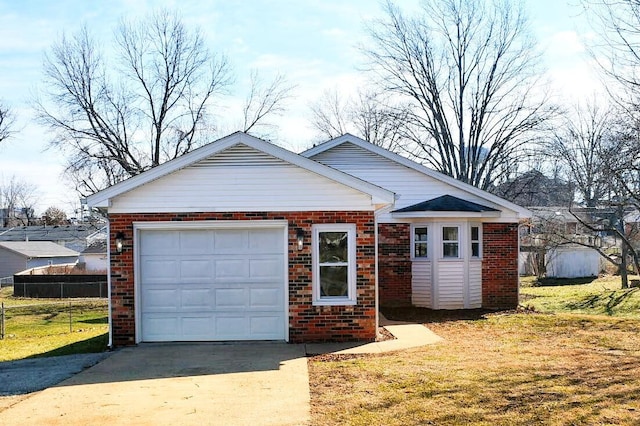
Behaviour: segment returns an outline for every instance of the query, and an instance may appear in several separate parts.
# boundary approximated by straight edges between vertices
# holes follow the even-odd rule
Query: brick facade
[[[484,223],[483,228],[482,295],[482,307],[487,308],[515,308],[518,304],[518,237],[518,223]]]
[[[411,236],[410,224],[398,223],[380,223],[378,227],[378,270],[379,302],[381,306],[411,306],[412,285],[411,250],[410,244]]]
[[[314,212],[293,212],[169,213],[109,214],[110,238],[113,245],[117,232],[123,232],[125,237],[124,251],[119,255],[111,246],[111,288],[113,345],[118,346],[135,345],[134,263],[133,248],[133,222],[172,221],[261,220],[288,220],[289,290],[289,338],[291,343],[329,341],[373,341],[376,336],[375,275],[375,230],[373,211],[354,211],[332,212],[318,211]],[[357,306],[313,306],[312,301],[312,264],[311,247],[312,225],[323,223],[352,223],[356,225],[357,279]],[[304,248],[299,252],[297,248],[297,229],[304,230]]]

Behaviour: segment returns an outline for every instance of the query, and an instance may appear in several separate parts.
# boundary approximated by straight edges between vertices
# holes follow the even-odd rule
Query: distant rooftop
[[[107,228],[102,224],[96,225],[88,224],[83,225],[54,225],[20,226],[5,228],[0,228],[0,241],[68,241],[80,239],[84,239],[88,236],[101,230]]]
[[[76,256],[80,253],[49,241],[0,241],[0,247],[31,258],[54,257],[69,257]]]
[[[82,254],[106,254],[107,252],[107,243],[106,239],[99,239],[101,240],[97,240],[92,243],[88,245],[86,249],[82,251]]]

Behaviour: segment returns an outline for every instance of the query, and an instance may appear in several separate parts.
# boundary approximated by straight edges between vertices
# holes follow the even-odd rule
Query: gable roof
[[[78,252],[49,241],[5,241],[0,243],[0,248],[4,248],[15,253],[31,258],[69,257],[74,257],[78,255]]]
[[[123,194],[150,182],[187,167],[236,145],[242,144],[294,165],[312,172],[371,196],[372,204],[388,204],[393,203],[395,196],[393,192],[370,183],[287,150],[271,143],[242,132],[236,132],[230,135],[208,144],[181,156],[105,189],[86,198],[87,205],[98,207],[109,207],[109,200],[119,195]]]
[[[483,212],[496,212],[499,210],[485,206],[449,195],[444,195],[439,197],[419,203],[399,209],[393,211],[392,213],[413,212],[437,211],[464,212],[474,212],[478,213]]]
[[[442,173],[438,172],[416,162],[380,147],[348,133],[341,136],[313,147],[299,154],[305,157],[310,158],[343,144],[348,143],[354,144],[358,147],[400,164],[446,184],[447,184],[502,207],[517,212],[520,218],[530,217],[531,213],[528,209],[524,208],[495,195],[458,180]]]

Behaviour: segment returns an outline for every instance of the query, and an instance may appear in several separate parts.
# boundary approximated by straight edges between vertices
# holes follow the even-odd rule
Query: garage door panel
[[[234,315],[229,315],[217,314],[215,321],[215,327],[216,335],[224,339],[238,339],[242,336],[247,336],[248,333],[247,320],[246,316]]]
[[[216,288],[215,291],[215,309],[244,308],[246,305],[246,295],[244,288]]]
[[[180,242],[179,234],[177,232],[171,233],[164,233],[155,232],[151,233],[145,233],[143,238],[140,241],[140,252],[146,255],[166,255],[170,256],[179,252]]]
[[[213,337],[213,333],[211,329],[212,319],[213,321],[213,315],[200,315],[196,316],[182,316],[180,323],[181,323],[181,333],[183,340],[196,341],[209,340]]]
[[[267,288],[251,288],[250,291],[250,301],[249,308],[270,309],[275,309],[282,305],[282,298],[281,293],[279,289]]]
[[[245,265],[247,261],[243,259],[221,259],[214,261],[215,267],[214,275],[215,279],[242,279],[248,276]]]
[[[142,305],[142,310],[168,311],[178,311],[180,306],[180,302],[179,289],[169,287],[165,288],[159,287],[161,288],[154,287],[146,290]]]
[[[179,263],[175,259],[171,259],[162,257],[157,257],[141,256],[141,266],[145,273],[145,282],[154,283],[173,283],[178,280],[180,273]]]
[[[249,279],[260,279],[277,280],[281,276],[283,265],[283,260],[280,256],[275,258],[263,259],[249,259]]]
[[[177,317],[171,317],[160,315],[148,314],[143,317],[142,326],[145,333],[145,341],[165,341],[178,339],[180,335],[179,318]]]
[[[282,320],[282,316],[254,316],[250,318],[250,331],[251,335],[257,339],[262,338],[272,338],[274,328],[277,329],[278,324],[280,324]]]
[[[210,259],[189,259],[189,260],[180,260],[180,276],[182,280],[190,280],[188,281],[199,280],[210,281],[214,270],[214,262]]]
[[[218,254],[231,253],[245,253],[248,245],[248,231],[246,230],[224,229],[226,230],[216,230],[214,238],[214,253]]]
[[[182,255],[189,255],[194,254],[198,255],[205,254],[209,254],[213,253],[214,236],[212,231],[200,230],[192,230],[188,231],[180,231],[180,246],[179,253]]]
[[[284,242],[284,237],[282,232],[274,233],[273,230],[265,229],[257,229],[253,230],[250,230],[248,236],[248,243],[249,253],[257,254],[260,253],[272,253],[277,254],[281,253]]]
[[[284,233],[282,228],[255,229],[145,230],[140,231],[140,299],[141,336],[143,341],[195,341],[220,340],[284,339],[286,327],[284,294],[286,285]],[[168,243],[171,249],[159,249],[153,245]]]
[[[180,294],[180,308],[184,310],[210,310],[213,304],[211,302],[211,290],[208,288],[187,288],[189,287],[181,289]]]

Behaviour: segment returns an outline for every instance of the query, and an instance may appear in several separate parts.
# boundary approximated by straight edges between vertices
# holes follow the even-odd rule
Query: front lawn
[[[640,318],[640,288],[621,289],[620,276],[606,276],[601,278],[565,280],[560,279],[539,281],[532,277],[521,278],[520,297],[520,304],[534,309],[541,312],[556,312],[577,313],[623,317]]]
[[[428,310],[413,309],[405,315],[417,319],[445,339],[441,343],[411,350],[388,354],[355,356],[344,359],[334,356],[317,357],[309,359],[312,412],[312,423],[316,425],[457,425],[461,424],[492,425],[564,424],[568,425],[619,424],[640,424],[640,321],[635,319],[523,312],[478,314],[475,319],[461,319],[440,314],[434,317]]]
[[[108,343],[107,301],[103,299],[41,299],[13,298],[11,286],[0,289],[0,301],[5,305],[5,338],[0,340],[0,361],[9,361],[33,357],[62,355],[105,351]]]

